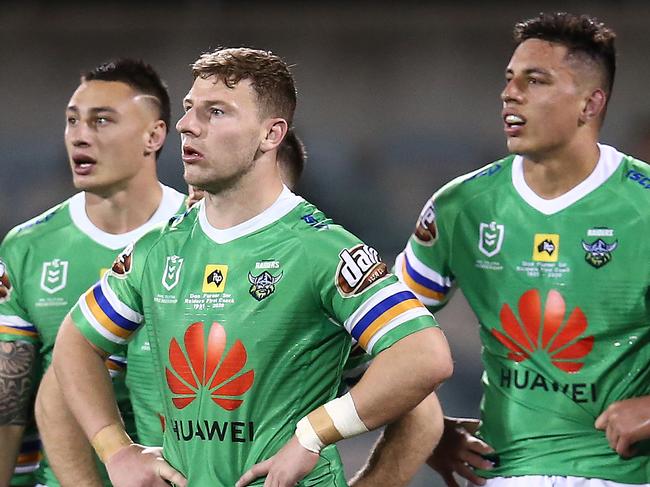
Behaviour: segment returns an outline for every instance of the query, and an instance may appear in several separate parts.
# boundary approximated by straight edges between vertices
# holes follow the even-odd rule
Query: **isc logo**
[[[339,254],[340,260],[336,274],[336,285],[342,295],[346,297],[360,294],[372,285],[377,282],[388,274],[387,266],[381,260],[376,250],[364,244],[359,244],[350,249],[345,249]]]

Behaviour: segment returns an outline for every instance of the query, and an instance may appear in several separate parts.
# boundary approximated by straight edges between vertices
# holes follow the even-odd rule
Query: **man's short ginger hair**
[[[192,65],[192,73],[195,79],[199,77],[205,79],[213,76],[231,89],[243,79],[249,80],[257,96],[261,116],[279,117],[285,119],[288,125],[291,126],[296,105],[296,91],[293,78],[288,66],[280,57],[268,51],[240,47],[238,48],[219,48],[211,52],[202,54]]]
[[[563,45],[567,48],[568,56],[583,60],[592,64],[600,71],[602,79],[602,88],[610,99],[615,77],[616,63],[615,32],[597,19],[588,15],[576,15],[564,12],[557,12],[553,13],[541,13],[536,17],[518,22],[514,27],[513,36],[516,46],[529,39],[538,39]]]

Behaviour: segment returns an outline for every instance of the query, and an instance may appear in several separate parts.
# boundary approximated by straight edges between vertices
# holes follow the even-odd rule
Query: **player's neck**
[[[571,147],[555,153],[537,157],[524,155],[523,160],[523,169],[525,182],[533,192],[543,199],[553,199],[563,195],[585,180],[596,168],[601,152],[595,142],[587,145]]]
[[[121,234],[129,232],[145,224],[160,206],[163,194],[161,185],[155,175],[150,174],[145,177],[136,177],[130,180],[123,185],[104,192],[85,192],[85,208],[87,216],[94,225],[105,232],[112,234]]]
[[[254,171],[241,180],[233,187],[217,193],[206,192],[205,199],[207,220],[213,227],[221,230],[233,227],[253,218],[272,206],[282,192],[283,184],[277,169],[273,170]]]

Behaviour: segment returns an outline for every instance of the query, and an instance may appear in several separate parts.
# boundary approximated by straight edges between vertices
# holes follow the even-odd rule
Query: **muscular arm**
[[[34,345],[26,342],[18,341],[14,342],[0,342],[0,445],[0,485],[8,485],[13,474],[14,466],[18,455],[23,434],[29,414],[29,403],[32,391],[32,371],[36,354]]]
[[[351,487],[400,487],[408,485],[419,469],[428,458],[439,441],[443,430],[443,417],[441,408],[435,393],[432,393],[411,411],[387,426],[373,448],[367,463],[353,478],[349,483]]]
[[[93,487],[99,487],[103,485],[95,464],[95,457],[91,446],[81,428],[70,411],[63,397],[54,373],[52,369],[48,370],[41,381],[36,400],[35,411],[39,432],[50,464],[57,478],[62,485]]]

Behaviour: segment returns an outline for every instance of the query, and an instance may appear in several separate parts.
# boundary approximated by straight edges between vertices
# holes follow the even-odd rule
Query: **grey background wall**
[[[78,83],[78,73],[114,56],[141,57],[157,67],[169,84],[174,107],[173,120],[179,119],[182,98],[191,85],[189,64],[203,51],[220,46],[245,45],[273,50],[292,64],[300,95],[295,125],[309,149],[309,163],[298,191],[379,250],[390,263],[403,246],[426,199],[445,181],[503,156],[505,149],[499,112],[504,70],[512,50],[510,33],[513,22],[540,12],[560,9],[595,14],[618,31],[619,69],[602,141],[646,157],[642,143],[650,138],[650,107],[647,96],[650,77],[648,21],[650,5],[645,1],[537,2],[417,2],[199,1],[41,2],[25,0],[19,2],[3,1],[0,17],[0,234],[73,194],[63,142],[64,107]],[[451,341],[456,361],[455,377],[440,391],[446,410],[455,415],[475,415],[478,409],[480,364],[475,319],[459,294],[439,318]],[[162,181],[183,190],[178,135],[172,131],[159,163]],[[372,435],[343,444],[343,453],[349,471],[358,466],[372,441]],[[436,475],[424,469],[412,486],[440,485]]]

